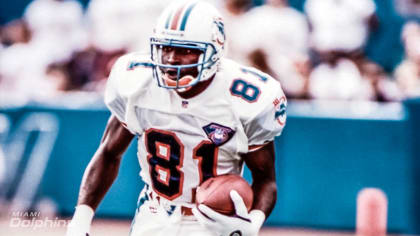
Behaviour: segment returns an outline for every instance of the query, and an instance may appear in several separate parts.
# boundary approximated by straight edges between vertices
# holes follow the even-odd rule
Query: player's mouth
[[[165,78],[168,79],[175,81],[179,80],[178,79],[178,71],[179,70],[170,68],[171,69],[163,69],[162,71],[164,75]],[[190,75],[189,71],[187,71],[181,70],[181,72],[179,78],[182,78],[187,75]]]
[[[174,68],[164,68],[162,69],[161,69],[164,82],[166,85],[174,87],[183,86],[185,86],[189,84],[194,78],[190,75],[188,75],[185,71],[181,71],[179,78],[178,75],[178,70]]]
[[[178,74],[177,69],[163,69],[162,72],[163,72],[165,77],[168,79],[175,81],[177,80],[177,76]]]

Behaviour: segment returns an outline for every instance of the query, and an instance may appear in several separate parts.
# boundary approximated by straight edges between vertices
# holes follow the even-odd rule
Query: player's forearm
[[[109,156],[112,154],[109,154],[100,149],[95,153],[95,154],[85,171],[82,182],[79,195],[78,205],[85,204],[89,206],[95,210],[109,189],[116,178],[117,177],[121,160],[121,157]]]
[[[253,209],[257,209],[263,211],[265,214],[266,218],[270,215],[275,205],[277,197],[277,186],[275,180],[267,179],[261,178],[263,179],[254,180],[252,185],[253,193],[254,191],[254,196]]]
[[[117,177],[121,160],[123,154],[131,142],[134,136],[120,123],[116,117],[111,116],[108,122],[99,147],[85,170],[79,194],[78,203],[73,217],[68,226],[67,236],[73,236],[88,235],[91,223],[94,216],[94,212],[116,178]]]
[[[275,164],[274,143],[270,142],[261,148],[253,152],[248,153],[243,156],[245,162],[251,172],[253,181],[252,186],[253,191],[254,195],[253,209],[257,209],[263,211],[266,219],[268,217],[274,208],[277,196],[277,190],[275,168]]]

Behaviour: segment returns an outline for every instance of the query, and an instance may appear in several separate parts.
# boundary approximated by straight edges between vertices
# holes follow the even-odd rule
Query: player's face
[[[162,63],[168,65],[183,65],[194,64],[198,62],[199,58],[202,53],[202,51],[195,49],[167,46],[162,46]],[[177,78],[177,68],[161,68],[162,72],[166,74],[167,78],[175,81]],[[198,71],[197,67],[191,67],[189,68],[185,68],[181,69],[181,73],[180,78],[186,75],[190,75],[194,77],[198,76]]]

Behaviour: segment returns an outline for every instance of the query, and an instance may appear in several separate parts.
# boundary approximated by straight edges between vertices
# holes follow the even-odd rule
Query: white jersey
[[[176,204],[187,204],[193,202],[194,192],[201,182],[213,176],[231,173],[236,174],[241,174],[243,165],[240,155],[249,152],[253,148],[273,140],[275,136],[280,135],[285,124],[286,114],[286,99],[279,83],[268,75],[249,67],[244,67],[228,59],[223,59],[219,70],[214,79],[204,91],[190,99],[183,99],[173,90],[158,87],[157,82],[153,77],[152,65],[148,56],[134,53],[121,57],[114,66],[108,81],[105,96],[105,103],[114,115],[126,126],[129,131],[138,136],[138,158],[141,168],[140,174],[145,183],[151,186],[156,193]]]

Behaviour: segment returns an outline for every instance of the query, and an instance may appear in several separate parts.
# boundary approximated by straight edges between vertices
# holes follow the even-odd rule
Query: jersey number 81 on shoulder
[[[257,101],[260,94],[260,89],[256,86],[250,83],[249,83],[242,79],[239,78],[234,80],[230,89],[231,95],[239,97],[250,103],[252,103]],[[239,70],[242,72],[247,76],[257,77],[256,78],[263,82],[267,82],[267,77],[264,75],[247,67],[244,67]]]
[[[237,96],[240,97],[246,101],[250,103],[256,102],[257,101],[260,94],[261,93],[258,87],[245,81],[241,79],[235,79],[232,84],[230,91],[233,96]]]

